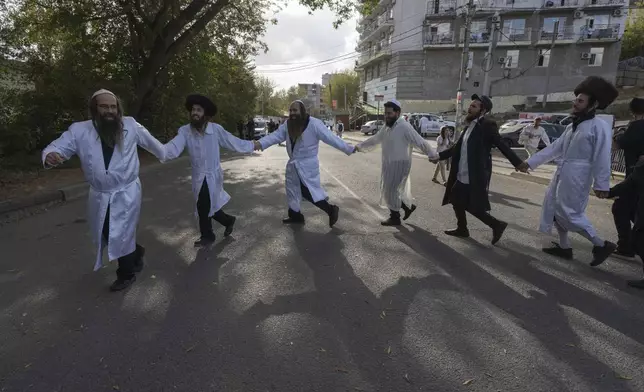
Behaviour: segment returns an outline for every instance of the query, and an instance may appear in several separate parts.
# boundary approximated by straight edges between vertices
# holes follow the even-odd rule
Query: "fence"
[[[627,86],[631,86],[644,87],[644,69],[620,69],[617,71],[616,86],[618,87]]]
[[[618,173],[624,174],[626,168],[625,164],[624,151],[620,149],[618,150],[613,150],[611,154],[611,168],[613,172]]]

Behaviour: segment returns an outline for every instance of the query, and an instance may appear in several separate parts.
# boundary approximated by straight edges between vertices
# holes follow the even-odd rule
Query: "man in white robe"
[[[407,220],[417,207],[413,203],[413,198],[411,192],[410,176],[412,161],[412,153],[414,145],[431,159],[438,159],[438,154],[434,148],[415,131],[411,125],[401,117],[401,105],[396,99],[384,103],[386,126],[373,136],[355,147],[360,151],[367,150],[382,143],[382,159],[380,188],[381,192],[380,204],[390,210],[390,218],[380,223],[384,226],[397,226],[401,224],[400,208],[405,212],[402,220]]]
[[[141,184],[139,178],[139,158],[136,146],[141,146],[161,160],[164,160],[164,146],[150,134],[148,130],[131,117],[124,117],[121,104],[118,99],[111,91],[99,90],[90,99],[91,120],[73,123],[68,130],[43,150],[42,159],[46,168],[57,166],[75,155],[79,156],[85,178],[90,186],[88,198],[88,218],[92,237],[97,247],[97,251],[94,266],[95,271],[102,267],[102,250],[107,243],[109,261],[118,259],[117,280],[109,287],[113,291],[122,290],[130,286],[136,279],[135,273],[140,272],[143,267],[144,248],[136,243],[136,233],[141,207]]]
[[[207,97],[198,94],[194,94],[187,97],[185,105],[191,116],[191,122],[179,128],[177,136],[165,145],[166,151],[166,160],[176,159],[187,148],[191,159],[192,177],[192,189],[196,203],[196,215],[199,221],[199,226],[201,235],[199,240],[195,241],[195,246],[205,246],[214,242],[216,238],[213,230],[211,218],[225,227],[224,236],[228,237],[232,232],[237,217],[226,214],[223,209],[230,199],[230,195],[223,189],[223,172],[220,162],[220,147],[233,151],[244,153],[252,153],[254,149],[254,142],[240,139],[227,132],[221,125],[210,121],[217,111],[216,105]]]
[[[289,110],[289,119],[280,126],[278,130],[256,142],[256,150],[263,150],[275,144],[286,142],[286,146],[289,160],[286,166],[286,189],[288,204],[288,217],[282,221],[287,224],[303,224],[305,220],[300,208],[302,197],[327,213],[329,217],[329,226],[332,227],[337,222],[339,215],[339,207],[328,202],[328,197],[320,183],[320,174],[318,154],[320,140],[350,156],[355,151],[355,147],[345,142],[326,127],[323,121],[308,115],[302,101],[298,100],[291,103]]]
[[[557,169],[546,192],[542,209],[541,221],[539,231],[550,234],[553,224],[559,233],[559,243],[553,243],[552,247],[542,248],[545,253],[568,259],[573,259],[573,251],[568,238],[568,231],[576,232],[593,243],[593,259],[590,265],[596,266],[604,262],[617,247],[614,243],[602,240],[584,213],[589,199],[589,192],[592,187],[598,197],[606,197],[610,188],[612,131],[611,126],[601,119],[595,117],[595,111],[604,109],[614,101],[618,94],[614,86],[600,77],[591,76],[582,82],[574,91],[576,98],[573,102],[572,113],[575,119],[567,127],[562,136],[549,146],[532,156],[525,162],[520,165],[519,170],[535,169],[544,163],[559,160]]]

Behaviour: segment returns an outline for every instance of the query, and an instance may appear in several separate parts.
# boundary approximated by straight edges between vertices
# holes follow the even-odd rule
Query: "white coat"
[[[286,121],[276,131],[259,140],[263,150],[275,144],[286,142],[289,159],[286,166],[286,190],[289,209],[299,213],[302,196],[301,192],[300,181],[309,189],[314,203],[328,198],[320,183],[320,174],[318,154],[320,140],[350,156],[355,149],[352,145],[345,142],[326,127],[322,121],[310,116],[309,124],[297,141],[294,151],[288,133]]]
[[[610,126],[604,121],[596,117],[580,123],[575,132],[572,131],[572,124],[568,125],[562,136],[547,147],[530,157],[527,162],[531,169],[535,169],[542,164],[557,160],[557,169],[547,189],[543,203],[541,221],[539,230],[550,234],[555,217],[558,224],[568,231],[576,232],[585,231],[592,237],[596,236],[596,232],[585,215],[585,210],[588,203],[591,185],[595,190],[606,191],[610,190],[612,132]]]
[[[90,187],[88,198],[88,219],[92,238],[98,249],[94,266],[95,271],[102,267],[102,252],[104,245],[102,238],[102,231],[108,206],[110,206],[110,216],[108,250],[108,257],[110,261],[132,253],[136,247],[136,233],[141,207],[141,184],[139,178],[140,163],[136,146],[141,146],[161,160],[164,159],[164,146],[150,134],[148,130],[131,117],[123,117],[124,135],[121,147],[116,147],[107,169],[105,167],[101,142],[91,120],[73,123],[70,128],[43,150],[42,155],[43,165],[47,154],[54,152],[58,153],[66,160],[75,155],[79,156],[84,176]]]
[[[410,124],[401,117],[396,121],[392,127],[384,126],[376,135],[356,145],[360,149],[368,150],[382,143],[382,161],[380,186],[381,192],[380,205],[394,211],[399,211],[402,202],[411,207],[413,200],[411,189],[410,176],[413,147],[417,147],[431,159],[438,159],[438,154],[434,148],[416,132]]]
[[[186,147],[190,157],[192,173],[192,189],[196,204],[204,178],[207,182],[210,196],[210,210],[208,216],[212,216],[230,200],[230,196],[223,188],[223,172],[220,162],[220,147],[233,151],[244,153],[251,153],[255,149],[252,141],[242,140],[234,136],[217,123],[208,123],[203,135],[193,130],[190,123],[179,128],[177,136],[164,146],[166,150],[164,161],[172,160],[180,156]],[[196,209],[195,216],[199,217]]]

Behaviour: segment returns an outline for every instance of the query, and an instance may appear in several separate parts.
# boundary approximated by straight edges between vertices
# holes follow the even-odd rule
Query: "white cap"
[[[92,95],[91,99],[95,98],[96,96],[104,94],[108,94],[116,98],[116,95],[110,91],[105,89],[101,89],[97,91]]]
[[[395,105],[402,110],[402,107],[399,101],[395,99],[391,99],[393,100],[389,100],[385,103],[388,104],[386,103],[390,103],[394,105]]]

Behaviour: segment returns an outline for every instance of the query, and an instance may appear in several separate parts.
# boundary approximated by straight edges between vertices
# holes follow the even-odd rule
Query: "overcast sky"
[[[270,50],[266,53],[262,53],[255,58],[257,72],[270,78],[276,83],[278,89],[286,88],[298,83],[320,83],[322,74],[354,67],[355,61],[355,56],[351,55],[335,59],[340,56],[355,51],[358,35],[356,29],[356,17],[343,23],[337,30],[333,28],[334,14],[328,10],[318,11],[309,16],[306,8],[301,6],[297,0],[291,0],[288,8],[281,11],[276,15],[278,25],[269,25],[264,39]],[[324,63],[318,64],[324,60],[331,60]]]

